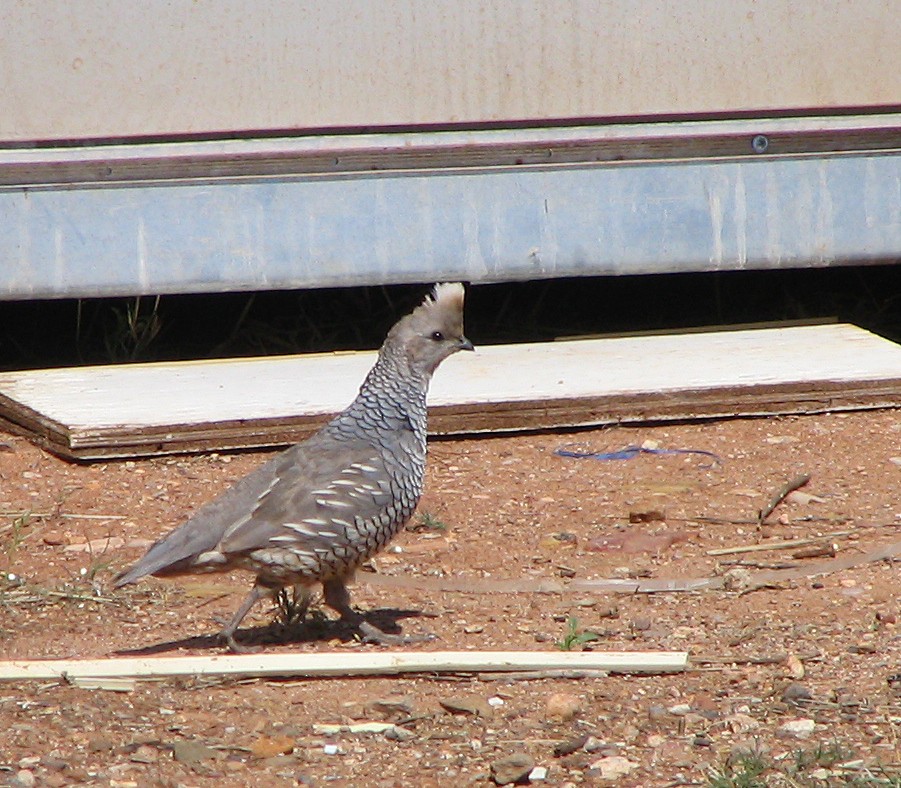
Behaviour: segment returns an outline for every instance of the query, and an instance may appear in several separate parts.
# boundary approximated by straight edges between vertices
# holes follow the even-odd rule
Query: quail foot
[[[239,625],[257,601],[290,586],[308,590],[321,582],[326,603],[370,642],[397,643],[404,639],[382,632],[351,607],[347,586],[356,568],[385,546],[413,515],[422,491],[426,460],[427,411],[426,396],[431,377],[441,362],[457,351],[474,349],[463,333],[464,287],[459,283],[437,284],[419,307],[393,325],[354,401],[316,434],[276,456],[199,510],[197,514],[156,542],[136,564],[115,578],[116,587],[132,583],[147,575],[163,577],[244,569],[256,574],[255,584],[221,634],[232,651],[246,650],[234,638]]]

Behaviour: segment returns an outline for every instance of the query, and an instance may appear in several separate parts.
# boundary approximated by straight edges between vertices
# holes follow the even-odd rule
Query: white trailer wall
[[[327,0],[312,2],[231,0],[0,0],[0,299],[238,290],[460,279],[487,281],[567,276],[894,262],[901,255],[901,3],[888,0]]]
[[[896,0],[426,0],[281,0],[4,0],[0,5],[0,140],[96,138],[265,130],[551,120],[556,119],[875,106],[901,103],[901,11]]]

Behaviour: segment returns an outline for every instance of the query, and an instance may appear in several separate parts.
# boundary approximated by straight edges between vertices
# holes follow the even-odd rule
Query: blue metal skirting
[[[0,188],[0,299],[207,292],[449,280],[498,281],[572,276],[726,270],[894,261],[901,258],[901,152],[786,157],[417,171],[105,185]]]

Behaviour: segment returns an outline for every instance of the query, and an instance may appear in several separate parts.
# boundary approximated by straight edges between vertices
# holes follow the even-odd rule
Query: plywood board
[[[806,413],[901,405],[901,347],[852,325],[835,324],[656,336],[638,336],[531,344],[490,346],[452,357],[437,372],[430,395],[430,430],[436,434],[460,434],[743,415]],[[283,445],[304,437],[351,401],[374,359],[374,353],[335,354],[10,372],[0,374],[0,419],[5,426],[66,457],[83,459]]]

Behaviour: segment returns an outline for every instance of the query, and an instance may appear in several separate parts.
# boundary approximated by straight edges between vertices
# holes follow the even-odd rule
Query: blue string
[[[689,454],[703,455],[712,458],[716,464],[721,462],[719,456],[709,451],[692,449],[660,449],[646,448],[639,446],[629,446],[621,450],[608,452],[583,452],[570,450],[562,447],[555,450],[554,454],[562,457],[582,459],[589,458],[600,460],[629,460],[641,454],[664,455]]]

